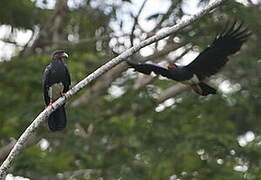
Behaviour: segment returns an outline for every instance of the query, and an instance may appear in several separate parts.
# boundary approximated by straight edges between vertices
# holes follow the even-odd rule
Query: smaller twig
[[[31,36],[21,51],[19,55],[19,56],[23,56],[25,51],[28,47],[29,45],[33,40],[35,36],[36,32],[37,31],[32,30],[32,35]]]
[[[177,1],[173,1],[171,5],[167,11],[162,17],[158,24],[154,27],[152,31],[155,31],[161,27],[163,22],[166,20],[176,7],[178,4],[179,2],[180,4],[180,0],[175,0]]]
[[[185,52],[183,52],[173,60],[169,62],[172,63],[173,63],[181,59],[182,57],[183,59],[183,55],[184,56],[190,51],[193,49],[193,46],[192,46],[188,47],[188,48],[183,51]]]
[[[184,42],[180,43],[175,43],[171,42],[171,43],[166,44],[164,48],[163,49],[163,50],[155,52],[155,53],[149,56],[143,58],[142,61],[143,62],[153,59],[158,59],[156,58],[162,57],[167,55],[171,52],[176,50],[186,45],[188,43]]]
[[[17,42],[9,40],[10,39],[0,39],[0,41],[5,42],[3,43],[13,44],[13,45],[22,47],[22,46],[17,44]]]
[[[16,142],[15,138],[14,140],[13,140],[8,144],[3,147],[0,148],[0,162],[4,161],[5,159],[8,155],[15,144]]]
[[[251,0],[247,0],[249,4],[254,5],[254,4]]]
[[[144,1],[138,12],[138,13],[134,18],[134,24],[133,24],[131,32],[130,37],[131,46],[133,46],[134,36],[134,32],[136,27],[138,23],[138,20],[143,9],[147,1],[148,0],[144,0]]]

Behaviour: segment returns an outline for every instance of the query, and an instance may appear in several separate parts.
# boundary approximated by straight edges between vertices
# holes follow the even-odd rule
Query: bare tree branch
[[[157,51],[153,54],[142,59],[142,62],[149,61],[147,60],[155,59],[161,57],[162,57],[169,54],[169,53],[178,49],[184,46],[185,45],[186,45],[185,41],[184,43],[176,43],[172,42],[167,44],[166,45],[163,50],[159,51]]]
[[[11,142],[3,147],[0,148],[0,162],[3,162],[10,152],[11,150],[14,146],[16,142],[16,140],[12,140]]]
[[[169,16],[177,6],[180,2],[181,4],[181,0],[177,0],[173,1],[171,5],[166,13],[166,14],[163,15],[160,21],[155,27],[153,30],[153,31],[159,29],[162,25],[163,23]]]
[[[53,26],[51,28],[52,33],[53,31],[52,38],[53,42],[55,42],[59,41],[63,39],[64,39],[64,27],[66,16],[66,12],[68,9],[67,4],[67,0],[56,0],[55,8],[55,12],[56,16],[54,16],[53,22]],[[58,45],[54,43],[53,44],[53,46],[55,47]]]
[[[187,53],[193,49],[193,46],[189,46],[191,47],[187,47],[184,51],[185,52],[182,52],[179,56],[175,57],[176,58],[172,61],[170,62],[173,63],[179,60],[184,57]]]
[[[161,103],[168,99],[172,97],[174,97],[188,89],[189,89],[189,86],[184,85],[180,83],[178,84],[177,84],[173,86],[170,87],[161,93],[159,97],[157,99],[159,103]]]
[[[255,4],[252,0],[247,0],[251,7],[253,7],[258,13],[261,9],[261,2],[259,1],[258,0]]]
[[[5,43],[12,44],[16,46],[20,46],[21,48],[21,46],[17,44],[17,42],[7,39],[0,39],[0,41],[4,42]]]
[[[11,142],[8,144],[0,148],[0,162],[3,162],[6,158],[14,146],[17,141],[16,139],[12,138],[11,137]],[[27,147],[32,145],[39,141],[40,139],[40,137],[39,137],[34,134],[30,136],[27,140],[26,145]]]
[[[138,24],[138,20],[143,9],[147,1],[148,0],[144,0],[144,1],[139,10],[138,13],[134,18],[134,23],[131,31],[130,38],[131,46],[133,46],[134,34],[135,29],[137,24]]]
[[[56,42],[61,40],[64,39],[64,31],[63,26],[65,22],[67,10],[68,10],[67,1],[68,0],[56,0],[54,13],[52,16],[43,27],[40,27],[40,29],[35,39],[33,38],[32,40],[33,42],[31,46],[24,49],[22,53],[22,56],[26,56],[32,54],[35,50],[36,48],[40,47],[40,49],[44,45],[42,41],[43,40],[47,41],[48,40],[51,42],[55,41]],[[54,47],[55,47],[58,45],[54,43],[50,44]]]
[[[53,108],[49,106],[36,117],[30,125],[24,132],[20,137],[6,159],[2,164],[0,168],[0,178],[4,178],[16,157],[25,146],[27,140],[37,129],[40,125],[52,112],[65,103],[67,99],[74,95],[92,81],[99,77],[106,72],[138,51],[142,48],[148,45],[160,40],[181,29],[192,23],[218,6],[227,0],[217,0],[207,6],[202,10],[198,13],[187,19],[183,20],[178,24],[161,31],[155,35],[128,49],[118,56],[114,58],[96,70],[81,81],[77,84],[71,89],[62,97],[57,100],[57,101],[53,103]]]

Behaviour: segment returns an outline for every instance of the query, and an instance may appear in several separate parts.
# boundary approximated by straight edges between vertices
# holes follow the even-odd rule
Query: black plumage
[[[43,88],[45,104],[48,105],[52,105],[52,101],[53,102],[59,98],[65,93],[69,90],[69,87],[71,83],[70,76],[69,72],[64,62],[63,58],[69,56],[62,50],[53,53],[52,59],[51,62],[46,68],[44,72],[43,79]],[[50,130],[55,131],[61,130],[65,128],[66,126],[66,115],[64,105],[63,105],[57,109],[50,115],[48,119],[48,123]]]
[[[173,80],[178,81],[191,86],[195,92],[203,96],[210,94],[216,94],[216,90],[203,82],[206,78],[216,73],[226,64],[228,60],[228,56],[233,54],[240,50],[240,49],[243,44],[251,34],[247,28],[243,28],[243,23],[239,24],[235,21],[228,29],[217,35],[211,45],[204,50],[189,64],[185,66],[179,66],[175,64],[169,64],[168,68],[163,67],[156,64],[147,63],[143,64],[138,64],[127,61],[128,64],[137,71],[148,75],[152,72],[163,76]]]

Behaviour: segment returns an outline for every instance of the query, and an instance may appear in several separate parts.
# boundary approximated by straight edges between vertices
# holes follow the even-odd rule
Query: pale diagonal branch
[[[218,6],[227,0],[217,0],[210,4],[198,13],[187,19],[182,21],[178,24],[174,26],[162,30],[154,36],[151,37],[141,42],[141,43],[130,48],[115,58],[105,64],[89,75],[77,84],[65,94],[66,98],[64,97],[59,98],[53,105],[53,109],[50,107],[48,107],[37,116],[31,124],[24,132],[20,137],[14,147],[11,151],[6,159],[3,163],[0,168],[0,178],[2,178],[6,175],[9,168],[10,168],[11,164],[22,149],[24,147],[27,140],[32,134],[40,125],[52,112],[65,103],[66,100],[75,94],[91,82],[118,64],[126,59],[131,56],[142,48],[146,46],[162,39],[192,23]]]

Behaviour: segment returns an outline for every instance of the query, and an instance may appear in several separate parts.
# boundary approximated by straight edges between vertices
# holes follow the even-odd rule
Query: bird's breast
[[[50,100],[51,98],[53,102],[54,101],[61,97],[61,93],[63,92],[64,86],[61,82],[60,83],[56,83],[50,86],[48,90],[48,94],[50,98]]]
[[[65,68],[61,63],[61,65],[59,64],[57,65],[53,65],[53,68],[51,69],[50,78],[51,79],[50,82],[52,84],[56,83],[63,82],[63,80],[64,80],[66,76],[66,72]]]

